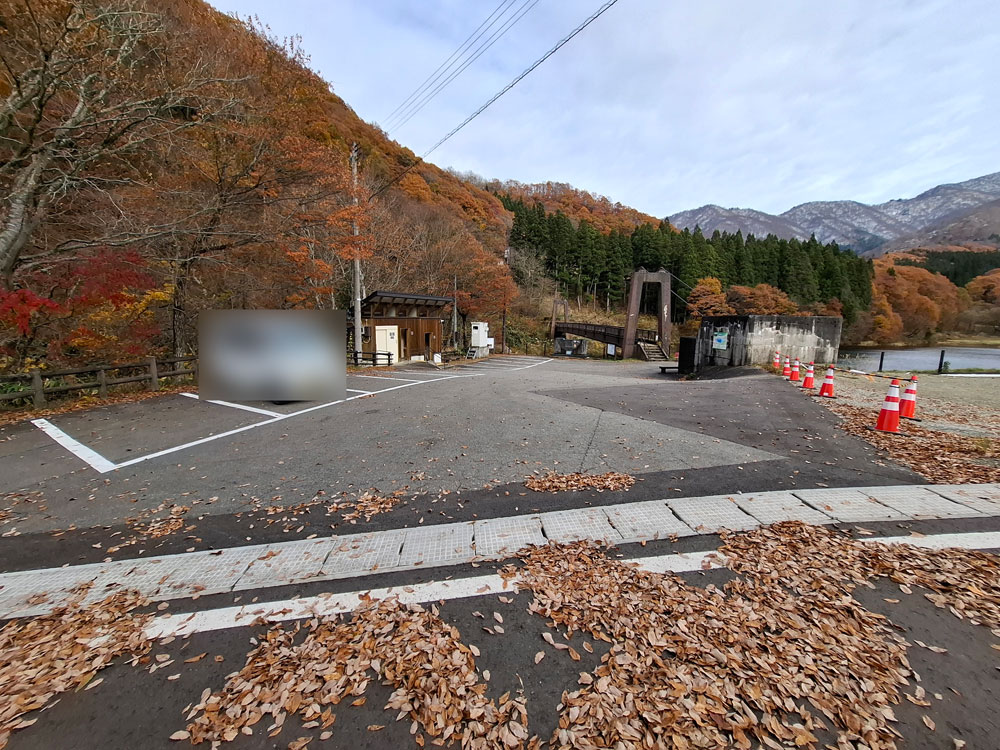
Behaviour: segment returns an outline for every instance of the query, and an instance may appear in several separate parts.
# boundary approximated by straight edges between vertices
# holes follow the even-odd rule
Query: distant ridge
[[[708,205],[669,216],[671,223],[681,229],[699,226],[704,234],[709,235],[716,231],[752,233],[758,236],[772,233],[780,237],[805,239],[814,234],[822,243],[833,242],[850,247],[860,254],[877,256],[890,249],[897,250],[946,239],[935,235],[944,233],[950,243],[990,242],[991,235],[1000,230],[995,224],[997,209],[994,203],[1000,199],[1000,171],[958,183],[942,184],[909,199],[894,199],[881,204],[870,205],[854,201],[819,201],[800,204],[779,215],[743,208],[725,208],[715,205]],[[988,215],[977,220],[976,214],[984,209]]]

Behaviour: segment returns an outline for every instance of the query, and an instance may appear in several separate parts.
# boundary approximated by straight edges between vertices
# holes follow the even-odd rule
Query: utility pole
[[[355,239],[354,256],[354,282],[353,286],[354,296],[354,342],[355,364],[360,363],[360,356],[362,349],[361,289],[360,254],[358,244],[359,229],[357,218],[357,210],[352,217],[353,235]],[[352,174],[353,192],[353,202],[356,209],[359,203],[358,194],[358,174],[357,170],[358,154],[358,146],[356,142],[351,144],[350,161]]]
[[[457,327],[458,323],[457,302],[457,274],[454,278],[453,307],[452,316],[452,348],[458,348],[458,336]]]
[[[506,341],[507,319],[508,296],[506,287],[505,286],[504,294],[504,298],[502,314],[501,345],[501,354],[506,354]]]

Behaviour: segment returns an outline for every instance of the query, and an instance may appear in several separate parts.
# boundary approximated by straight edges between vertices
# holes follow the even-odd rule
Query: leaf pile
[[[23,714],[45,707],[55,696],[68,690],[82,688],[104,667],[121,654],[144,654],[151,648],[143,630],[151,616],[134,613],[148,602],[134,592],[121,592],[81,609],[79,605],[90,589],[81,586],[66,605],[49,615],[26,620],[11,620],[0,631],[0,749],[7,745],[12,731],[34,724],[37,718],[22,719]]]
[[[267,717],[266,734],[276,737],[289,714],[299,714],[306,729],[321,729],[321,739],[329,738],[336,716],[331,708],[345,701],[357,706],[365,702],[364,692],[373,678],[395,688],[385,708],[397,711],[397,720],[411,719],[410,732],[419,747],[425,744],[424,732],[436,746],[461,740],[464,749],[537,747],[537,738],[528,739],[525,699],[504,694],[498,701],[486,698],[487,685],[479,680],[472,651],[461,642],[458,630],[441,620],[436,611],[388,600],[364,602],[347,621],[339,618],[315,618],[288,630],[278,626],[268,630],[239,673],[231,675],[222,692],[206,692],[190,713],[188,731],[192,743],[229,741],[241,734],[253,735],[255,726]]]
[[[531,475],[525,482],[525,487],[536,492],[551,492],[587,490],[606,491],[626,491],[635,483],[636,479],[628,474],[609,472],[602,474],[589,474],[583,473],[559,474],[551,471],[543,475]]]
[[[342,513],[343,520],[353,523],[363,515],[366,522],[377,515],[391,511],[405,496],[405,491],[397,491],[388,496],[382,496],[369,492],[364,492],[355,500],[345,500],[336,502],[328,507],[328,515],[337,512]]]
[[[818,746],[815,730],[827,727],[824,716],[850,741],[863,741],[869,749],[895,748],[890,705],[899,701],[899,691],[910,673],[903,645],[879,615],[868,612],[845,593],[832,599],[825,590],[800,594],[751,579],[731,582],[724,591],[689,586],[676,576],[651,573],[606,557],[594,544],[583,542],[534,549],[525,554],[517,585],[535,593],[531,608],[571,634],[581,630],[612,645],[595,672],[581,675],[579,689],[563,694],[561,716],[551,744],[559,748],[684,748]]]
[[[1000,627],[1000,563],[997,556],[978,551],[953,548],[934,550],[904,544],[862,543],[829,529],[793,521],[738,534],[723,534],[726,542],[722,549],[730,569],[746,577],[776,587],[785,587],[799,593],[823,589],[829,596],[849,593],[856,585],[867,585],[873,578],[885,577],[903,586],[921,586],[930,590],[926,598],[940,608],[947,608],[956,616],[994,629]]]
[[[1000,621],[1000,564],[995,556],[970,550],[928,550],[911,546],[858,542],[828,529],[792,522],[727,536],[722,551],[731,569],[743,576],[722,588],[697,589],[675,576],[650,573],[607,557],[595,544],[585,542],[534,548],[522,553],[523,566],[502,571],[535,594],[530,608],[570,635],[582,631],[612,644],[600,667],[579,677],[580,689],[563,694],[562,711],[551,745],[561,748],[681,748],[818,746],[817,729],[837,729],[840,748],[893,749],[898,737],[893,709],[912,674],[906,656],[906,646],[883,616],[865,610],[850,594],[857,585],[870,585],[870,579],[884,575],[902,586],[923,585],[931,602],[972,623],[996,628]]]
[[[962,436],[923,428],[914,423],[904,421],[900,428],[902,435],[895,435],[872,430],[875,420],[871,411],[844,404],[832,403],[825,399],[820,399],[824,404],[840,416],[842,429],[873,444],[887,453],[895,460],[901,462],[935,483],[981,483],[1000,482],[1000,440]]]

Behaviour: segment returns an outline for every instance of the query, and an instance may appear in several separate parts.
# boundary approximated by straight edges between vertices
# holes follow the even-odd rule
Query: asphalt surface
[[[175,664],[149,675],[146,666],[133,667],[120,661],[99,673],[104,681],[93,690],[65,693],[32,727],[14,733],[9,748],[39,750],[61,747],[100,750],[137,747],[170,748],[187,745],[168,740],[170,734],[185,727],[185,714],[205,688],[222,689],[227,675],[240,669],[266,625],[199,633],[154,647],[150,655],[168,654]],[[905,639],[948,650],[944,654],[913,646],[907,654],[931,705],[923,708],[904,700],[894,707],[903,747],[918,750],[954,749],[953,738],[965,740],[968,748],[993,748],[1000,729],[995,707],[1000,691],[1000,659],[990,645],[997,641],[987,629],[963,622],[927,601],[918,587],[909,595],[882,578],[871,589],[859,588],[854,595],[868,610],[885,615]],[[567,642],[580,654],[580,662],[546,644],[540,635],[547,630],[545,619],[527,611],[531,593],[510,591],[500,596],[490,595],[437,602],[440,618],[459,629],[463,643],[478,646],[477,670],[490,672],[488,698],[524,689],[531,733],[547,739],[555,728],[563,691],[574,690],[579,674],[596,669],[608,645],[576,635]],[[333,736],[325,743],[316,739],[308,747],[414,748],[408,720],[395,722],[395,712],[382,710],[392,690],[372,682],[364,706],[337,705]],[[239,736],[232,748],[284,748],[295,738],[319,734],[316,730],[302,728],[299,717],[289,716],[281,734],[267,738],[263,722],[253,736]],[[718,547],[718,537],[704,536],[673,543],[663,542],[625,546],[611,552],[629,558]],[[931,522],[904,524],[866,524],[861,528],[880,536],[962,530],[963,522]],[[734,575],[721,569],[679,574],[689,585],[722,587]],[[176,615],[220,606],[219,596],[174,603],[169,610]],[[457,578],[494,572],[496,564],[438,572],[439,576]],[[430,570],[392,576],[393,585],[402,587],[431,579]],[[329,591],[349,590],[353,581],[300,586],[294,595],[308,595],[319,586]],[[483,632],[494,611],[502,615],[504,634]],[[387,576],[366,577],[364,586],[385,585]],[[289,591],[268,590],[267,601],[293,594]],[[182,660],[206,651],[208,656],[188,665]],[[937,726],[931,732],[921,717],[929,716]],[[594,648],[591,655],[580,646],[584,639]],[[533,656],[542,650],[546,657],[536,665]],[[824,742],[834,742],[833,733],[819,735]],[[244,602],[255,592],[243,592]],[[371,731],[373,724],[385,729]]]
[[[861,441],[836,429],[836,416],[776,377],[744,370],[711,380],[687,381],[659,376],[654,365],[558,361],[526,369],[423,384],[350,401],[99,474],[29,423],[0,429],[0,491],[8,492],[0,531],[0,572],[106,560],[109,546],[137,538],[111,557],[119,559],[335,534],[469,520],[651,499],[772,490],[925,483],[923,479]],[[229,673],[240,669],[264,625],[198,633],[154,648],[151,654],[171,654],[177,662],[154,674],[119,662],[101,672],[103,682],[92,690],[64,693],[32,726],[13,735],[10,748],[177,748],[168,735],[185,727],[185,708],[197,702],[204,688],[221,689]],[[903,702],[895,708],[905,748],[954,750],[953,738],[964,739],[969,749],[1000,747],[1000,723],[995,710],[1000,692],[1000,655],[988,630],[962,622],[928,602],[916,587],[909,596],[884,580],[855,594],[870,610],[887,615],[904,636],[948,649],[944,655],[913,647],[908,654],[933,705],[927,709]],[[510,604],[491,594],[439,603],[440,616],[480,649],[477,668],[490,671],[489,697],[522,688],[528,700],[529,732],[548,739],[555,726],[562,693],[575,688],[579,673],[596,667],[606,647],[595,641],[578,663],[541,641],[546,621],[528,612],[529,593],[508,593]],[[268,417],[176,396],[51,418],[59,428],[115,463],[262,421]],[[496,562],[259,589],[171,602],[170,613],[188,613],[244,604],[485,575],[496,571]],[[383,710],[391,690],[373,683],[364,706],[339,705],[332,739],[308,747],[413,748],[408,723]],[[530,493],[522,486],[525,474],[552,469],[559,472],[616,470],[634,474],[639,480],[629,492]],[[1000,530],[1000,518],[964,519],[841,525],[844,530],[889,536]],[[383,493],[404,491],[403,501],[390,512],[351,524],[325,510],[330,499],[371,488]],[[710,535],[627,545],[613,551],[628,558],[715,549],[720,540]],[[126,518],[164,518],[171,504],[189,506],[182,529],[159,539],[142,538]],[[295,738],[315,734],[290,716],[281,735],[269,739],[262,730],[231,743],[233,748],[284,748]],[[722,585],[732,576],[726,569],[681,574],[691,585]],[[488,635],[477,613],[502,613],[505,633]],[[379,384],[354,380],[347,387],[373,391]],[[182,660],[203,651],[209,656],[191,665]],[[269,406],[289,414],[305,405]],[[936,732],[923,725],[924,713],[935,719]],[[542,649],[547,657],[536,665],[532,656]]]
[[[185,527],[176,534],[122,546],[112,559],[307,537],[312,534],[351,533],[652,499],[770,490],[922,483],[921,478],[862,441],[838,430],[835,416],[781,379],[752,370],[737,370],[727,379],[685,381],[660,375],[654,365],[605,361],[579,362],[561,360],[523,369],[453,370],[473,376],[418,384],[317,410],[100,474],[28,422],[0,429],[0,490],[9,493],[0,525],[0,570],[13,570],[107,559],[107,548],[137,537],[134,522],[167,517],[171,506],[184,506]],[[178,446],[269,418],[244,411],[172,395],[137,403],[116,405],[52,418],[51,422],[75,439],[112,460]],[[522,487],[527,474],[551,470],[561,473],[614,470],[632,474],[640,480],[628,492],[533,493]],[[325,509],[338,496],[354,497],[366,490],[403,495],[393,512],[349,523]],[[382,388],[404,385],[407,380],[349,378],[348,387]],[[392,373],[396,378],[437,378],[423,369]],[[311,405],[272,406],[287,413]]]

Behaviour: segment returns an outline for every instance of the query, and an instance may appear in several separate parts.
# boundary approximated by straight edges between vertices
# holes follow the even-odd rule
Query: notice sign
[[[726,329],[718,329],[713,333],[712,344],[712,348],[718,350],[724,350],[728,348],[728,341],[729,331]]]

